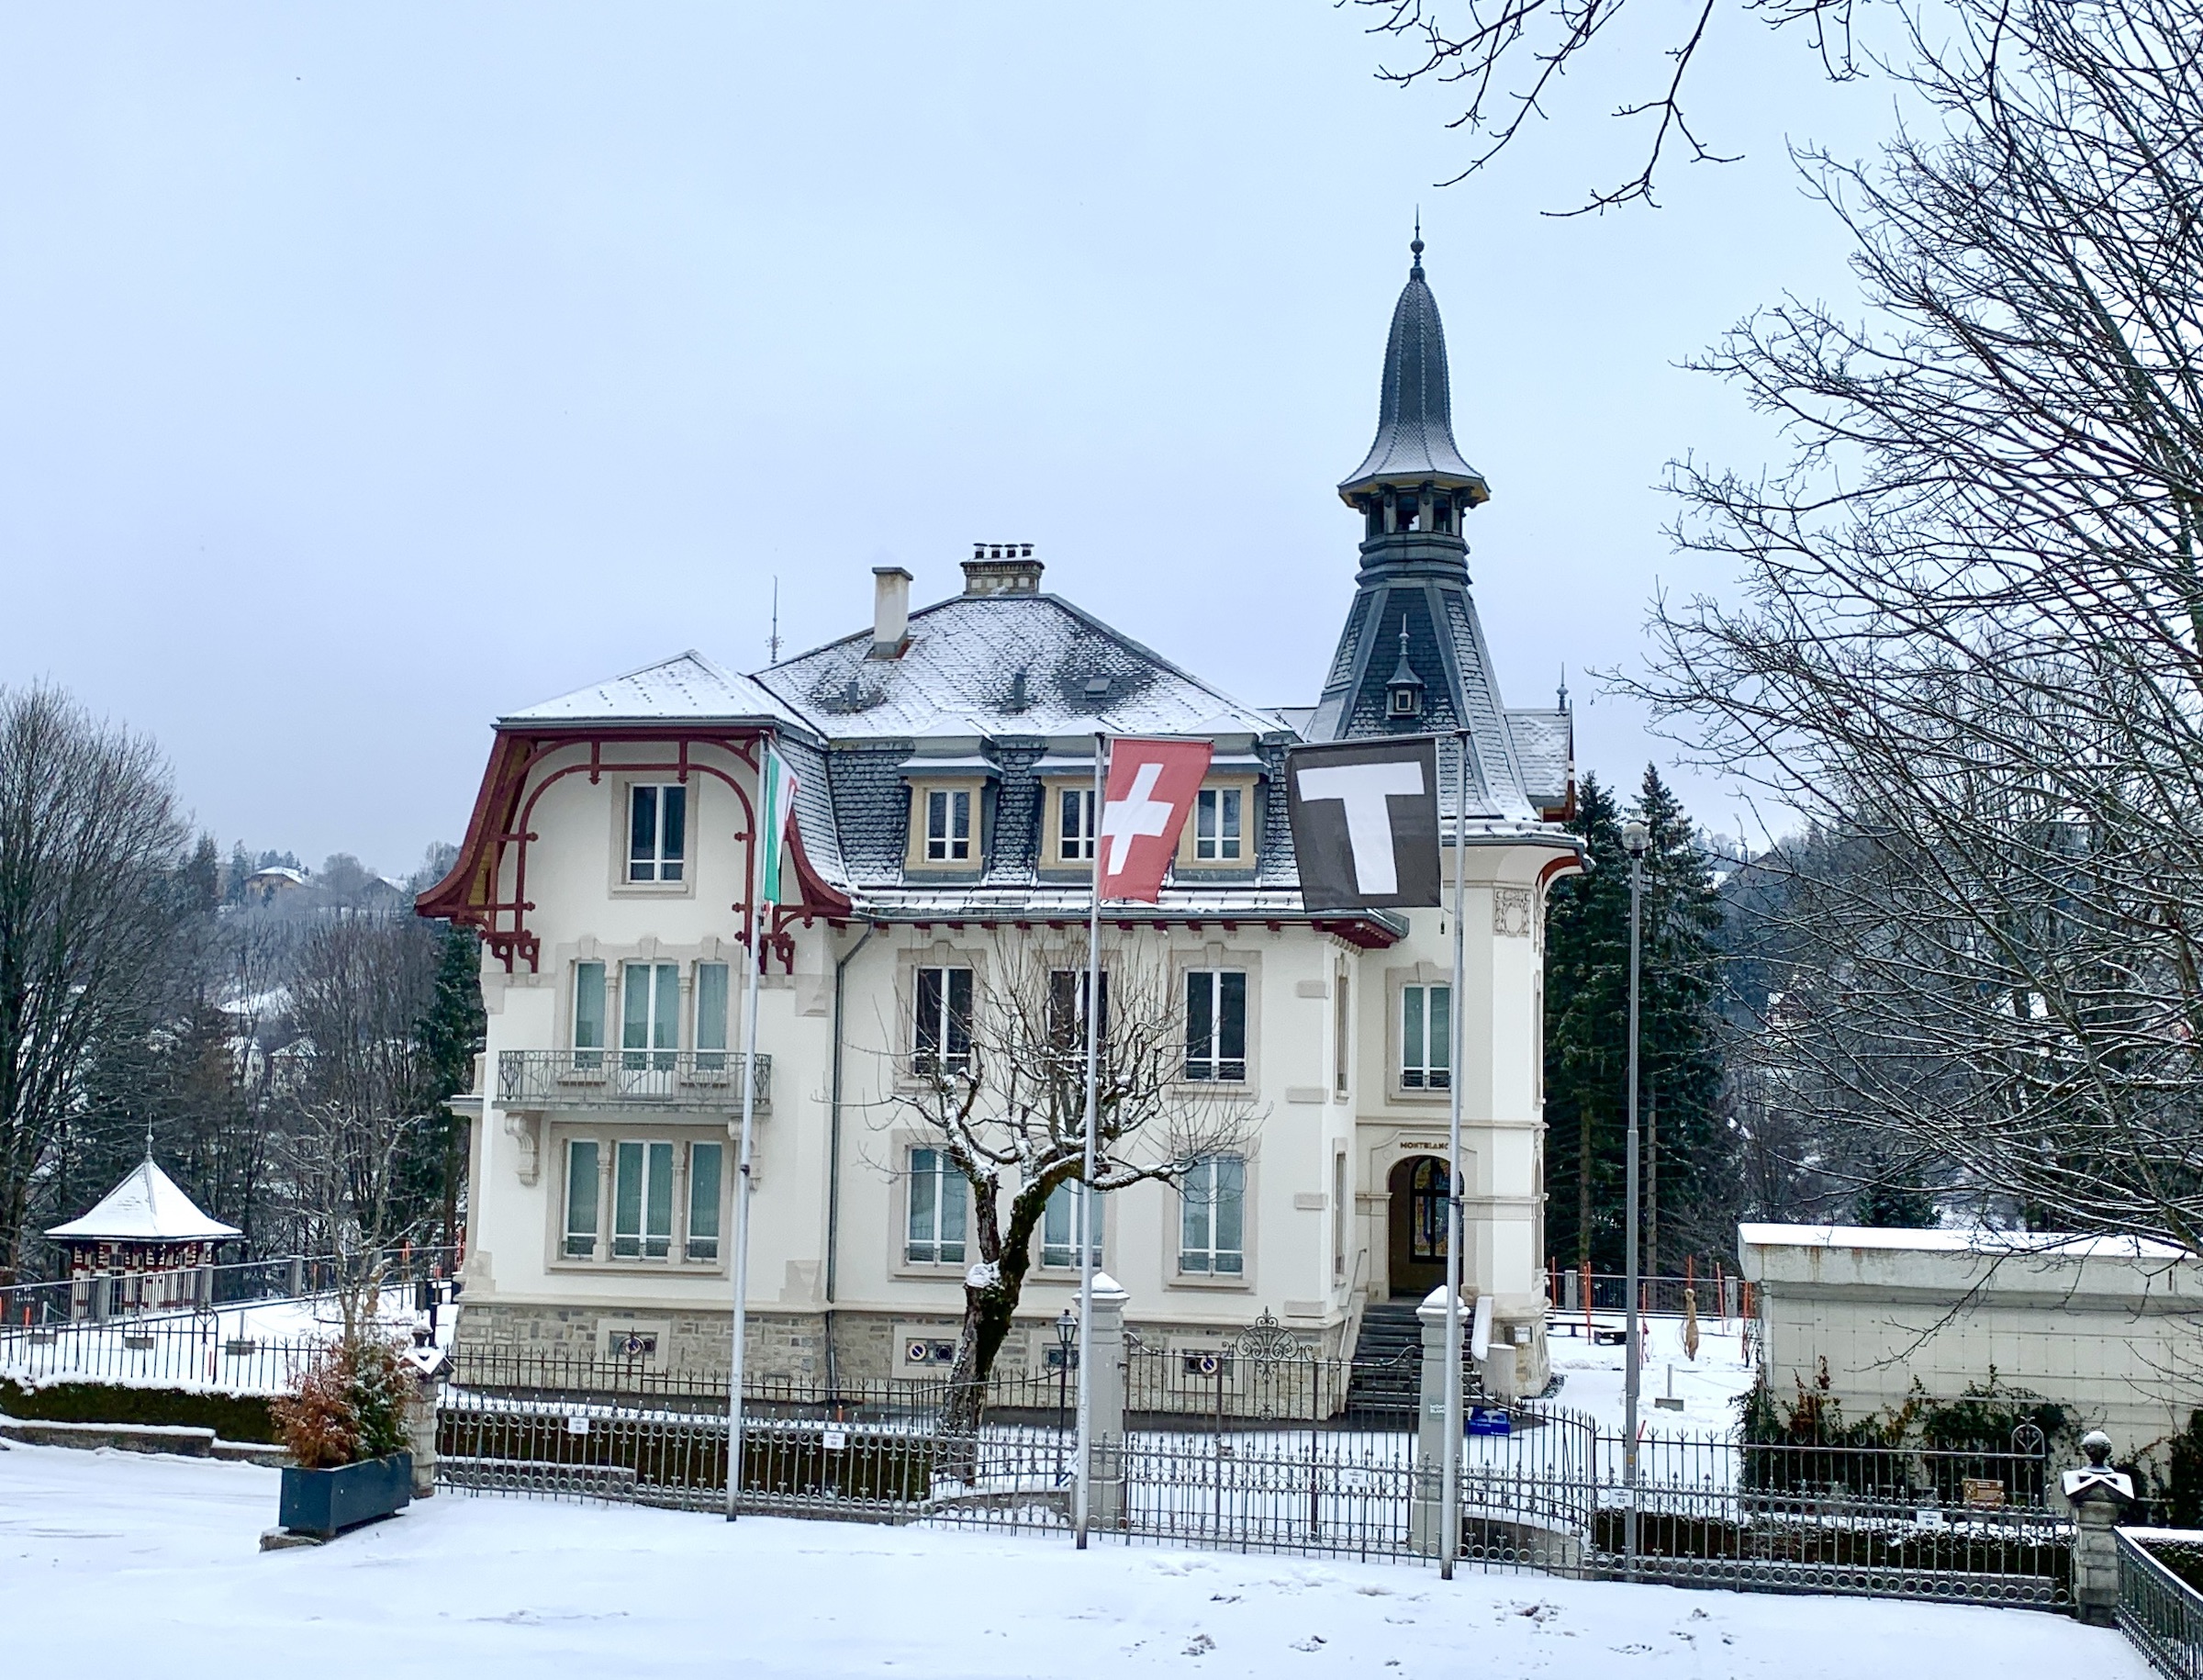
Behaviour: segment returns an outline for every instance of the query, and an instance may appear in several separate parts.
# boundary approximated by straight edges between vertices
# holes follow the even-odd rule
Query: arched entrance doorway
[[[1440,1158],[1424,1155],[1402,1159],[1389,1173],[1389,1272],[1392,1295],[1420,1298],[1445,1282],[1447,1225],[1447,1167]]]

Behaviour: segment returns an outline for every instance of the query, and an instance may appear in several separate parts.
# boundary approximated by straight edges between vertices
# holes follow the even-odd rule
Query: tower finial
[[[154,1131],[152,1120],[149,1116],[146,1131],[146,1161],[152,1161],[154,1154]]]
[[[1415,212],[1415,231],[1411,245],[1412,264],[1411,274],[1420,277],[1422,272],[1421,256],[1425,247],[1420,236],[1419,204]]]

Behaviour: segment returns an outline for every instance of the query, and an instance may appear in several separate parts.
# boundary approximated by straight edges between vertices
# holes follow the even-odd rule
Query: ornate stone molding
[[[1535,920],[1535,899],[1529,889],[1513,886],[1498,886],[1493,889],[1493,932],[1495,935],[1510,937],[1529,937],[1533,935]]]
[[[540,1171],[540,1116],[534,1114],[507,1112],[503,1127],[518,1147],[516,1168],[520,1182],[524,1186],[532,1187],[538,1182]]]

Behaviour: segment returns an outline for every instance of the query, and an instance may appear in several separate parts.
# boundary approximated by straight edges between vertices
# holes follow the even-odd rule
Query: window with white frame
[[[1069,1268],[1078,1266],[1079,1184],[1066,1182],[1052,1191],[1043,1207],[1040,1263],[1045,1267]],[[1090,1226],[1089,1243],[1095,1267],[1102,1265],[1102,1240],[1103,1198],[1097,1194],[1088,1196]]]
[[[606,1043],[606,965],[598,960],[575,964],[573,1023],[574,1066],[578,1071],[601,1069]]]
[[[934,790],[924,792],[924,858],[930,862],[965,861],[973,858],[973,793],[967,790]]]
[[[1090,862],[1095,856],[1095,829],[1093,818],[1093,789],[1089,787],[1063,787],[1057,793],[1058,834],[1057,862]]]
[[[614,1144],[612,1258],[662,1260],[671,1252],[674,1200],[673,1182],[675,1147],[672,1142],[621,1139]]]
[[[722,962],[699,962],[695,969],[695,1044],[697,1070],[715,1072],[723,1070],[728,1041],[728,1021],[731,966]]]
[[[598,1137],[568,1137],[563,1146],[564,1204],[559,1256],[568,1261],[666,1262],[677,1256],[689,1262],[716,1262],[721,1256],[725,1147],[721,1141],[678,1143],[672,1140]],[[677,1177],[677,1168],[686,1165],[686,1180]]]
[[[1197,861],[1211,862],[1237,861],[1243,857],[1242,814],[1244,790],[1237,788],[1205,788],[1198,791],[1194,813],[1194,856]]]
[[[568,1142],[566,1152],[565,1214],[562,1255],[567,1259],[591,1260],[597,1257],[599,1224],[599,1198],[600,1145],[594,1139],[573,1139]]]
[[[650,1069],[669,1070],[679,1046],[679,971],[677,964],[632,962],[622,965],[621,984],[622,1030],[621,1034],[622,1067],[632,1070]]]
[[[905,1259],[912,1264],[961,1264],[965,1260],[968,1204],[968,1183],[945,1150],[917,1147],[909,1151]]]
[[[1448,984],[1403,986],[1401,995],[1401,1056],[1400,1086],[1404,1090],[1446,1091],[1451,1085],[1451,1001]]]
[[[1189,1170],[1180,1186],[1180,1233],[1179,1271],[1185,1274],[1237,1277],[1245,1272],[1244,1213],[1246,1162],[1237,1155],[1216,1155],[1200,1159]]]
[[[1192,970],[1186,974],[1187,1048],[1184,1077],[1189,1081],[1242,1082],[1247,1079],[1247,974],[1238,970]]]
[[[635,784],[630,790],[629,854],[627,878],[631,883],[682,881],[686,858],[687,788],[679,784],[661,785]]]
[[[972,969],[961,967],[922,967],[916,970],[913,1070],[922,1077],[967,1074],[970,1067],[974,975]]]
[[[1088,970],[1056,969],[1050,972],[1048,1029],[1051,1042],[1061,1051],[1073,1052],[1083,1058],[1086,1037]],[[1095,980],[1096,1036],[1100,1044],[1106,1046],[1109,1030],[1109,974],[1102,969]]]
[[[716,1261],[720,1257],[721,1185],[725,1148],[720,1142],[696,1142],[689,1145],[688,1209],[685,1243],[685,1257],[691,1261]]]

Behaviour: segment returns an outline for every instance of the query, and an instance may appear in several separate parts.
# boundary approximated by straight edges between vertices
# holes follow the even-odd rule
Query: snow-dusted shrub
[[[301,1468],[336,1468],[406,1450],[408,1444],[404,1415],[412,1382],[396,1344],[362,1338],[338,1344],[306,1375],[295,1394],[274,1402],[270,1408],[283,1444]]]

